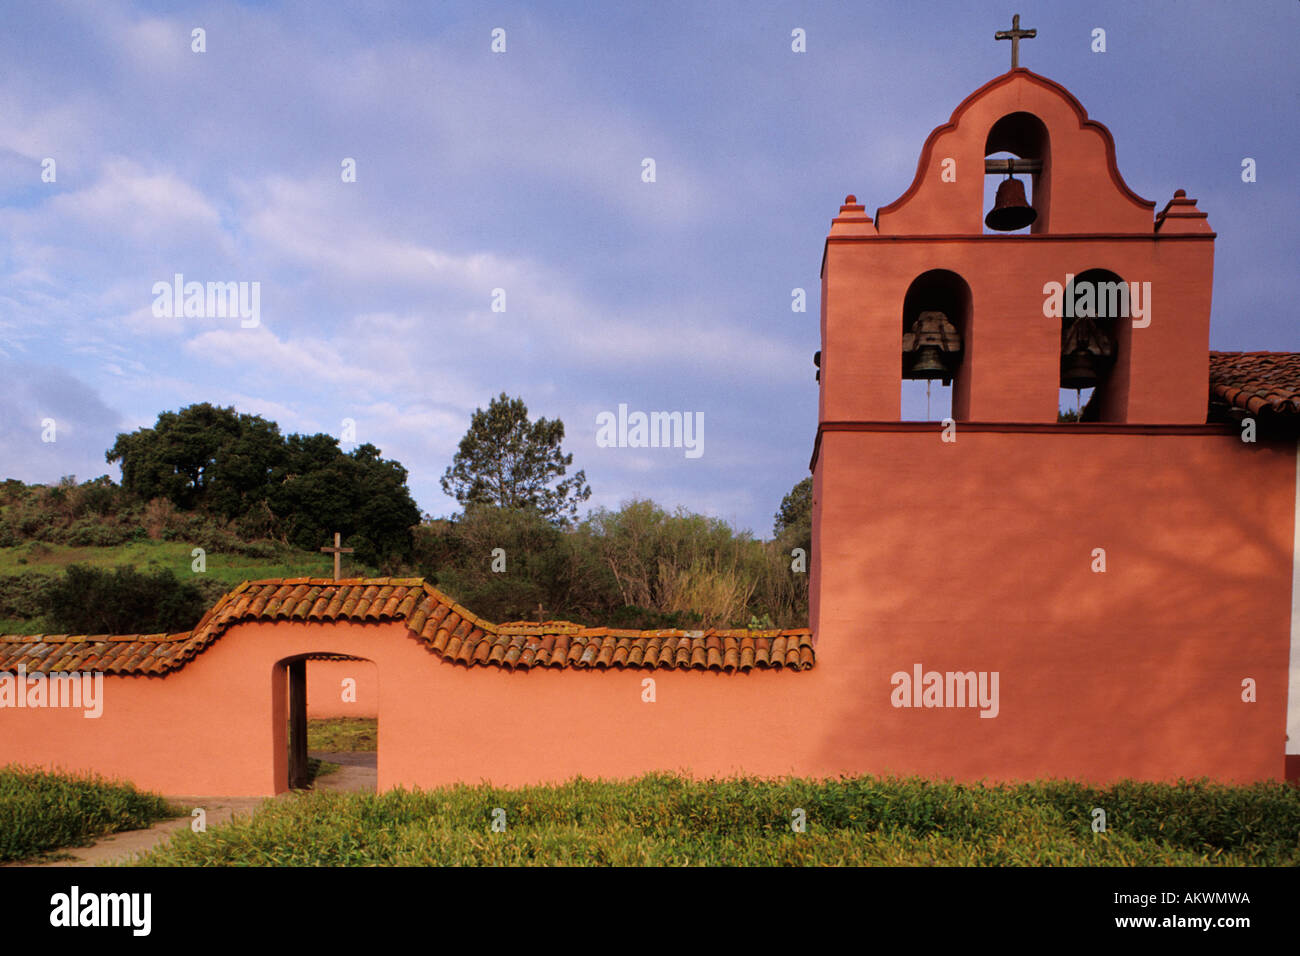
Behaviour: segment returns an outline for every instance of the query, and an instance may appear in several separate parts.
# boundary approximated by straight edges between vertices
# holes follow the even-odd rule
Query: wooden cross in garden
[[[1018,45],[1021,39],[1036,37],[1036,29],[1021,30],[1019,22],[1021,17],[1017,13],[1013,17],[1013,22],[1011,31],[998,31],[995,35],[995,40],[1012,40],[1012,56],[1011,65],[1012,69],[1018,68]]]
[[[334,532],[334,543],[333,547],[322,547],[320,552],[333,553],[334,559],[334,581],[340,580],[340,557],[342,553],[352,553],[355,549],[341,547],[341,538],[340,533]]]

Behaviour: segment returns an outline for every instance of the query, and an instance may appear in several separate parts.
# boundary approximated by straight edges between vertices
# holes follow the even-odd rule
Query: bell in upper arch
[[[1037,211],[1028,204],[1023,183],[1014,177],[1009,177],[998,185],[994,206],[985,217],[985,224],[991,229],[997,231],[1013,231],[1032,224],[1037,218]]]

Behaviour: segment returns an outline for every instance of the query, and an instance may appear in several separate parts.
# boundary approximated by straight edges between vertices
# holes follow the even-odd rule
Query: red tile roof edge
[[[1210,394],[1232,406],[1252,414],[1269,413],[1281,415],[1300,415],[1300,353],[1263,351],[1237,352],[1210,351]]]
[[[566,621],[490,623],[478,617],[421,578],[272,578],[243,582],[220,598],[190,632],[144,635],[0,635],[0,672],[17,672],[20,665],[28,674],[93,670],[111,674],[164,676],[185,666],[233,626],[252,621],[290,620],[305,623],[345,620],[367,623],[403,620],[410,635],[444,661],[467,666],[488,665],[512,671],[539,668],[593,669],[660,668],[735,673],[757,668],[807,670],[816,664],[811,629],[763,630],[626,630],[585,626]]]

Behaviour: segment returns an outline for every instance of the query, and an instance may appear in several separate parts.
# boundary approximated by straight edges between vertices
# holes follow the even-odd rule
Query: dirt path
[[[311,752],[310,756],[341,765],[341,770],[316,779],[314,789],[320,792],[353,792],[358,791],[375,792],[377,784],[377,754],[373,751],[368,752]]]
[[[177,832],[191,826],[192,815],[156,823],[150,828],[120,832],[103,838],[90,846],[68,848],[64,851],[72,858],[43,863],[14,863],[9,866],[82,867],[123,862],[160,845]],[[310,756],[342,765],[342,770],[317,779],[314,789],[321,792],[375,791],[377,780],[377,756],[375,752],[311,752]],[[168,801],[188,809],[201,808],[206,812],[206,826],[210,827],[230,821],[237,815],[251,814],[268,799],[284,799],[291,794],[285,793],[273,798],[259,797],[168,796]]]
[[[107,836],[88,847],[72,847],[58,852],[71,854],[72,858],[43,863],[20,863],[8,865],[55,867],[81,867],[122,862],[154,848],[169,839],[175,832],[191,827],[192,817],[188,816],[157,823],[146,829],[124,831]],[[166,799],[185,808],[202,808],[206,814],[206,827],[227,822],[237,815],[251,813],[269,797],[223,797],[173,796]]]

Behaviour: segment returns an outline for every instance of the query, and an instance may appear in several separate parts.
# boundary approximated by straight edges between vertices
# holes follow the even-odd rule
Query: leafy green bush
[[[89,845],[98,837],[118,831],[142,828],[179,813],[157,795],[140,791],[128,783],[111,782],[95,776],[59,774],[12,765],[0,768],[0,862],[25,859],[65,847]]]
[[[754,621],[768,621],[775,627],[807,626],[807,574],[793,572],[789,548],[807,532],[806,527],[786,528],[778,541],[758,541],[721,521],[679,509],[671,514],[649,500],[632,500],[616,511],[598,509],[576,527],[558,527],[537,510],[474,506],[452,519],[428,519],[414,531],[414,570],[481,616],[497,621],[536,617],[536,606],[542,603],[545,616],[589,624],[628,628],[742,628]],[[504,553],[504,569],[492,558],[498,548]]]
[[[48,591],[56,582],[53,576],[32,571],[27,571],[17,575],[0,576],[0,618],[14,618],[35,619],[46,613],[49,605]]]
[[[189,631],[207,609],[203,593],[195,583],[179,581],[168,568],[145,574],[129,566],[109,570],[73,565],[46,592],[46,616],[57,630],[75,634],[115,634]]]
[[[104,523],[102,518],[88,517],[76,521],[58,536],[60,543],[81,547],[107,547],[121,545],[130,539],[130,530],[120,525]]]

